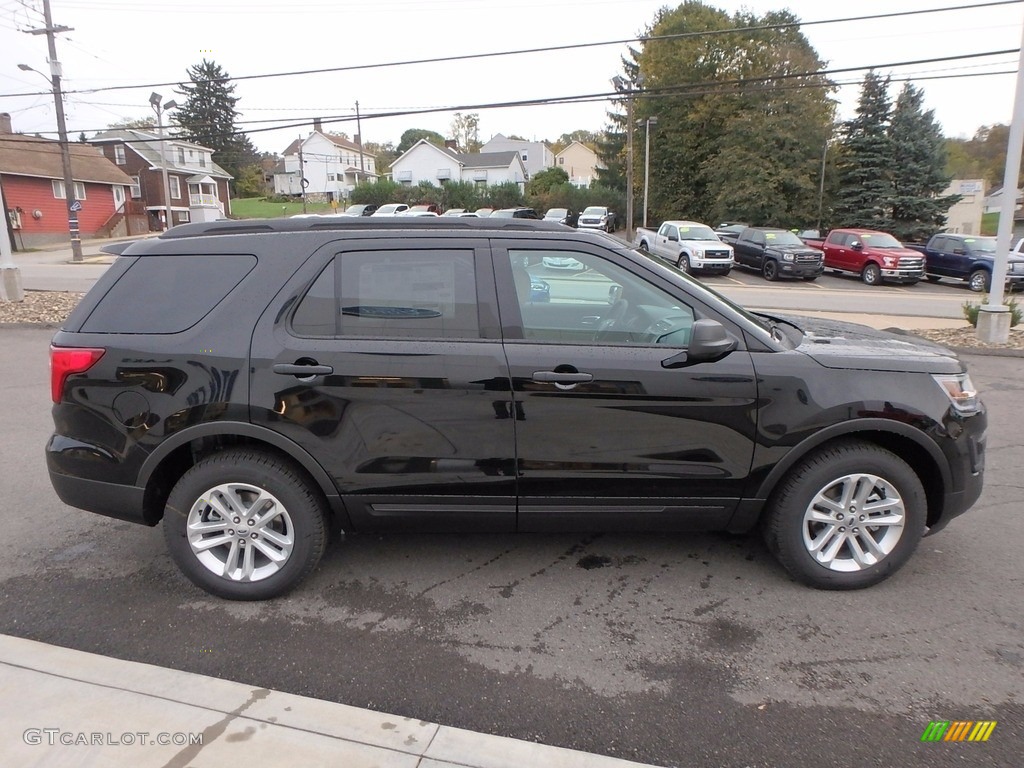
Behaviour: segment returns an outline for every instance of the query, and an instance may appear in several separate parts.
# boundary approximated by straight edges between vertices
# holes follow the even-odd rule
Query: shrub
[[[973,327],[977,327],[979,312],[982,304],[976,304],[969,301],[962,304],[963,316]],[[1010,311],[1010,326],[1015,327],[1024,317],[1024,313],[1018,305],[1014,298],[1010,298],[1005,302]]]

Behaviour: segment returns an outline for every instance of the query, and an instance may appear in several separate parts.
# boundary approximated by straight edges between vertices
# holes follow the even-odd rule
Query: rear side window
[[[453,339],[474,339],[480,336],[473,251],[384,251],[350,252],[337,255],[314,282],[296,309],[291,322],[293,332],[300,336],[325,337],[330,336]]]
[[[89,333],[170,334],[184,331],[197,323],[231,292],[254,267],[257,261],[253,255],[157,255],[140,257],[102,298],[83,325],[81,331]]]

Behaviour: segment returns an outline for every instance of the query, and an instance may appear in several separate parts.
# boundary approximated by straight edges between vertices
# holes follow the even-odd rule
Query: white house
[[[985,182],[981,179],[953,179],[942,196],[957,194],[961,199],[951,207],[947,214],[946,231],[955,233],[970,234],[981,234],[982,215],[985,209],[988,198],[984,196]]]
[[[537,173],[555,165],[555,159],[552,151],[544,142],[533,142],[508,138],[499,133],[495,135],[481,147],[481,153],[503,152],[514,151],[519,153],[526,171],[528,179]]]
[[[293,141],[284,152],[281,167],[274,175],[274,194],[291,195],[302,195],[304,178],[306,195],[314,198],[342,201],[348,198],[355,185],[361,181],[378,179],[375,156],[366,152],[359,144],[341,136],[323,132],[317,126],[305,139]],[[300,154],[303,170],[300,174]]]
[[[1000,212],[1002,207],[1003,193],[1003,187],[992,192],[984,198],[984,213]],[[1016,192],[1017,198],[1017,208],[1019,208],[1022,198],[1022,191],[1018,189]]]
[[[490,186],[512,181],[524,189],[527,176],[520,154],[515,151],[480,153],[461,153],[452,147],[437,147],[425,139],[421,139],[391,164],[391,174],[394,181],[406,185],[414,185],[424,181],[440,186],[450,181],[470,182],[480,186]]]

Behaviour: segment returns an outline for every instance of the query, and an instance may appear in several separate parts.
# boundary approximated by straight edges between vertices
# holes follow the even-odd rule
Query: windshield
[[[765,232],[765,237],[768,245],[781,245],[785,246],[792,245],[802,246],[805,245],[794,233],[787,231],[782,231],[772,232]]]
[[[567,209],[561,208],[549,209],[545,218],[564,218],[567,214]]]
[[[709,227],[703,226],[679,226],[679,237],[683,240],[708,241],[718,241],[719,239],[715,233]]]
[[[996,238],[992,237],[983,237],[981,238],[968,238],[964,240],[965,245],[969,248],[971,252],[978,252],[995,253],[996,249]]]
[[[583,211],[583,215],[604,215],[606,209],[603,207],[594,206],[590,206]]]
[[[903,245],[891,235],[883,233],[878,234],[874,233],[870,234],[862,234],[861,238],[865,245],[875,248],[885,249],[892,248],[903,248]]]

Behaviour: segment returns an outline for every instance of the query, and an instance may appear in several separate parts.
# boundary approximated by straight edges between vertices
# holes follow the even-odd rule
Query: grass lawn
[[[294,215],[303,212],[303,207],[301,201],[284,203],[278,202],[268,202],[264,197],[232,199],[231,204],[232,218],[248,219],[275,218]],[[306,212],[311,213],[323,213],[332,212],[330,205],[326,203],[307,203]]]

